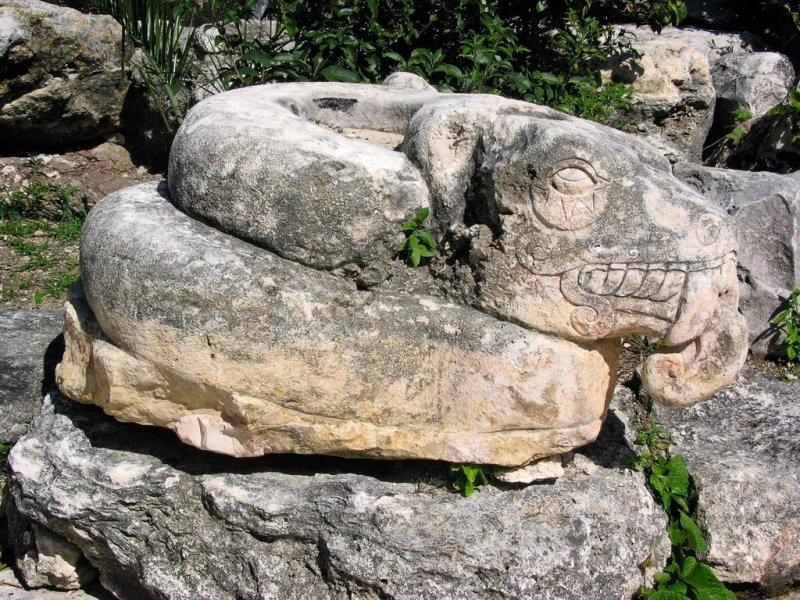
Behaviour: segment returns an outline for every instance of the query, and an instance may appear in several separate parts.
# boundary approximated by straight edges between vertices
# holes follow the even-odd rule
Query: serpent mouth
[[[700,333],[713,312],[714,302],[705,308],[695,305],[699,300],[697,292],[708,295],[712,289],[723,288],[727,294],[731,285],[729,271],[733,270],[735,285],[735,253],[731,252],[714,259],[688,262],[624,263],[590,264],[564,273],[561,280],[561,289],[566,299],[577,306],[571,315],[571,325],[582,336],[598,338],[621,333],[633,333],[638,329],[645,333],[663,335],[667,344],[674,345],[687,341]]]
[[[688,406],[706,398],[731,381],[744,362],[748,348],[746,320],[738,311],[738,288],[735,254],[731,252],[721,257],[705,261],[677,263],[613,263],[605,265],[590,265],[564,273],[561,283],[562,294],[572,303],[577,305],[570,315],[572,327],[580,334],[594,339],[637,332],[661,335],[666,346],[662,351],[645,359],[642,377],[643,384],[653,399],[669,406]]]

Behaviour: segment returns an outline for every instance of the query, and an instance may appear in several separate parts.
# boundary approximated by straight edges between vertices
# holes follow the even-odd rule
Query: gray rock
[[[81,548],[88,561],[99,570],[103,584],[121,598],[226,599],[452,598],[457,599],[541,598],[545,599],[628,598],[649,578],[646,565],[663,565],[668,553],[664,514],[656,506],[640,474],[626,468],[632,452],[624,443],[621,423],[611,414],[599,442],[586,448],[575,462],[594,467],[593,475],[571,465],[555,484],[531,486],[523,489],[483,487],[466,499],[429,482],[448,468],[443,463],[385,463],[313,458],[274,457],[243,461],[187,449],[161,429],[121,424],[101,414],[97,408],[81,406],[54,396],[10,455],[10,522],[16,532],[18,556],[29,550],[20,541],[32,526],[49,529]]]
[[[38,0],[0,0],[0,141],[0,145],[21,148],[36,148],[70,146],[109,134],[117,128],[128,81],[122,73],[121,30],[119,24],[108,15],[86,15],[69,8],[55,6]]]
[[[730,54],[722,57],[712,65],[712,77],[717,96],[717,103],[715,113],[715,130],[721,135],[730,131],[737,125],[733,114],[734,110],[747,110],[755,118],[761,117],[770,109],[784,101],[795,80],[795,73],[791,63],[786,56],[773,52],[758,52],[750,54]]]
[[[793,288],[800,286],[800,224],[797,217],[800,212],[800,174],[780,174],[761,172],[748,172],[704,167],[680,162],[673,167],[675,175],[706,196],[706,198],[732,215],[739,245],[738,259],[740,286],[740,309],[747,319],[752,349],[759,354],[780,355],[782,351],[779,333],[770,323]]]
[[[657,408],[656,419],[674,434],[675,442],[671,450],[685,455],[698,490],[698,507],[699,523],[708,534],[710,545],[708,561],[723,581],[734,583],[757,583],[764,588],[778,588],[800,580],[800,472],[800,446],[797,433],[800,426],[800,382],[786,383],[747,367],[734,383],[710,401],[682,412]]]
[[[64,343],[59,337],[63,327],[63,314],[45,311],[25,310],[7,310],[0,310],[0,442],[14,442],[27,430],[29,421],[39,410],[42,394],[55,386],[53,372],[55,365],[60,359]]]
[[[711,79],[707,47],[700,41],[693,43],[675,29],[660,36],[653,36],[646,28],[636,27],[631,29],[625,27],[623,38],[631,43],[633,51],[614,56],[602,72],[604,79],[630,85],[634,92],[631,110],[638,122],[637,132],[658,148],[673,162],[680,160],[700,161],[704,143],[712,124],[715,100],[715,94]]]
[[[758,36],[745,32],[718,31],[691,27],[664,27],[660,33],[656,33],[646,26],[636,26],[626,25],[618,28],[625,30],[627,36],[631,36],[634,41],[634,46],[639,42],[650,42],[660,40],[671,43],[676,43],[696,49],[706,56],[712,65],[723,56],[745,54],[767,50],[766,46]]]

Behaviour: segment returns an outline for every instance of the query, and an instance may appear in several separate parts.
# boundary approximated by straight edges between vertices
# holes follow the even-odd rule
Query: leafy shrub
[[[784,344],[788,359],[793,362],[800,360],[800,287],[793,290],[786,302],[785,308],[773,319],[773,323],[779,327],[785,334]]]
[[[270,81],[323,79],[328,81],[377,82],[399,69],[416,73],[444,91],[495,93],[549,105],[583,117],[610,123],[618,109],[627,109],[630,91],[617,84],[600,85],[596,72],[597,65],[623,46],[610,24],[616,18],[650,23],[655,28],[678,21],[686,15],[682,0],[651,0],[638,2],[577,0],[555,0],[523,3],[500,0],[459,0],[440,4],[415,0],[329,0],[313,3],[296,0],[277,0],[272,8],[278,27],[274,35],[266,39],[247,39],[237,33],[232,36],[221,35],[217,42],[236,49],[237,58],[220,71],[223,89]]]

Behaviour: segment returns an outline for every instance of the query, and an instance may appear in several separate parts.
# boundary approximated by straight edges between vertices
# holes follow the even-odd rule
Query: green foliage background
[[[682,0],[537,0],[530,2],[503,0],[450,0],[444,3],[427,0],[274,0],[269,9],[277,27],[268,36],[247,23],[256,0],[208,0],[202,11],[212,20],[205,33],[212,37],[216,52],[198,51],[215,66],[209,72],[193,73],[187,57],[191,44],[198,52],[197,33],[189,35],[179,27],[195,21],[198,7],[193,0],[93,0],[102,11],[113,14],[122,22],[128,41],[142,50],[144,61],[134,65],[160,110],[168,132],[179,124],[187,107],[180,102],[178,82],[191,83],[215,92],[265,82],[321,80],[356,82],[378,82],[399,69],[419,74],[443,91],[494,93],[552,106],[567,112],[613,125],[618,111],[628,108],[629,90],[617,84],[601,85],[596,69],[610,54],[625,47],[611,24],[615,22],[645,22],[655,29],[680,22],[687,14]]]
[[[274,81],[320,80],[377,83],[398,69],[416,73],[444,91],[493,93],[548,105],[584,117],[607,122],[612,120],[616,110],[628,108],[629,91],[616,84],[600,85],[597,68],[611,53],[625,48],[611,24],[619,21],[646,23],[658,30],[664,25],[678,23],[687,14],[682,0],[553,0],[521,3],[507,0],[460,0],[442,3],[419,0],[327,0],[320,2],[276,0],[273,15],[280,27],[270,40],[220,36],[217,41],[238,57],[220,71],[224,88]],[[218,0],[217,6],[232,19],[231,4]]]

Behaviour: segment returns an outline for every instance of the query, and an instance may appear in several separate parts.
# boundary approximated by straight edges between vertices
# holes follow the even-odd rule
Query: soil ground
[[[149,172],[145,167],[135,165],[124,147],[115,140],[102,143],[93,148],[61,154],[45,154],[17,156],[0,156],[0,308],[35,308],[58,309],[62,306],[66,288],[78,275],[78,242],[83,219],[88,209],[111,192],[144,181],[161,179],[162,174]]]

